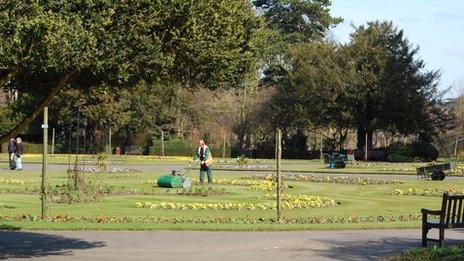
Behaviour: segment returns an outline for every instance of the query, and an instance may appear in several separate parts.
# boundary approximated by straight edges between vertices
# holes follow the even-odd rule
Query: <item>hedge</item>
[[[164,146],[165,156],[189,156],[189,157],[194,155],[197,148],[196,144],[192,145],[189,140],[185,139],[186,140],[178,139],[172,139],[164,141]],[[149,155],[161,156],[161,140],[157,139],[153,139],[153,146],[149,146]],[[222,157],[222,151],[223,153],[222,147],[218,147],[216,150],[213,145],[209,145],[212,151],[213,157],[217,158],[218,157]],[[230,157],[231,153],[230,149],[228,146],[226,149],[226,157]]]

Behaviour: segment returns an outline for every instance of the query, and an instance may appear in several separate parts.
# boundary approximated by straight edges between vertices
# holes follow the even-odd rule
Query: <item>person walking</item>
[[[16,140],[15,138],[11,138],[8,144],[8,148],[9,164],[10,170],[14,170],[16,167],[15,159],[16,153]]]
[[[196,152],[196,156],[195,159],[199,162],[200,166],[200,182],[202,185],[205,181],[205,173],[207,176],[208,180],[208,184],[212,184],[212,171],[211,164],[213,163],[213,159],[211,151],[212,150],[208,147],[203,139],[200,139],[198,143],[199,146]]]
[[[24,153],[24,149],[21,138],[18,137],[16,140],[16,148],[15,152],[16,156],[16,170],[20,171],[23,170],[22,163],[22,158]]]

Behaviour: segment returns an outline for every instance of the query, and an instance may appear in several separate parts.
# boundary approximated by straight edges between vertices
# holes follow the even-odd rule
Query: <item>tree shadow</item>
[[[320,256],[337,259],[350,260],[380,260],[397,255],[402,252],[414,248],[418,248],[422,246],[420,240],[413,238],[387,237],[379,240],[364,241],[342,240],[317,240],[320,242],[328,246],[328,248],[324,250],[316,250]],[[446,242],[446,246],[456,245],[463,242],[458,240],[448,239]],[[429,245],[433,247],[433,244]]]
[[[0,260],[15,258],[30,258],[35,257],[58,256],[62,255],[63,256],[71,255],[74,250],[82,250],[106,246],[103,242],[96,241],[92,242],[89,242],[79,239],[63,237],[63,236],[40,233],[27,232],[23,231],[0,231]]]
[[[6,224],[0,224],[0,234],[3,231],[17,231],[21,229],[22,228]]]

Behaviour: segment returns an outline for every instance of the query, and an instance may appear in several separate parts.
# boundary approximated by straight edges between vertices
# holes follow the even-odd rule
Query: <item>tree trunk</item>
[[[358,127],[357,130],[357,150],[362,151],[364,151],[365,147],[365,139],[366,133],[364,128],[362,127]]]
[[[37,106],[19,123],[18,123],[14,129],[0,137],[0,144],[5,142],[18,135],[22,130],[30,125],[42,111],[44,107],[48,106],[51,101],[54,97],[68,82],[75,74],[75,71],[62,77],[59,83],[49,91],[49,92]]]
[[[223,134],[223,149],[222,158],[225,158],[226,156],[226,143],[227,133],[224,129]]]
[[[245,145],[247,149],[251,148],[251,137],[250,133],[247,133],[245,137]]]
[[[242,149],[243,151],[244,145],[244,136],[245,136],[243,132],[242,131],[238,131],[237,133],[238,141],[238,148],[240,149],[240,153]]]
[[[366,130],[362,127],[358,127],[357,130],[357,149],[363,151],[365,150],[366,142]],[[367,130],[367,146],[368,150],[372,150],[373,146],[372,141],[373,143],[373,130]]]
[[[344,145],[347,138],[348,132],[348,130],[340,130],[339,133],[339,149],[341,152],[344,148]]]
[[[372,130],[368,130],[367,133],[367,146],[368,150],[372,150],[373,148],[373,135],[374,131]]]

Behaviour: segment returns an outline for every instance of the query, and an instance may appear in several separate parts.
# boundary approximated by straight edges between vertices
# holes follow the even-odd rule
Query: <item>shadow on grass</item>
[[[22,229],[19,227],[13,226],[6,224],[0,224],[0,232],[3,231],[16,231]]]
[[[345,260],[380,260],[398,255],[407,250],[421,247],[421,243],[419,240],[412,238],[403,238],[387,237],[380,240],[373,240],[369,241],[363,240],[358,241],[354,240],[343,240],[338,241],[330,240],[320,240],[318,241],[328,246],[326,250],[317,250],[318,254],[324,257]],[[448,239],[445,244],[448,246],[456,245],[463,242],[458,240]],[[433,244],[429,245],[433,247]]]
[[[49,234],[28,232],[24,231],[0,231],[0,260],[15,258],[27,258],[53,256],[66,256],[71,255],[73,250],[82,250],[106,246],[103,242],[89,242],[79,239],[63,237],[63,236]],[[10,228],[10,230],[17,230],[18,228],[6,225],[2,225],[2,229]]]

